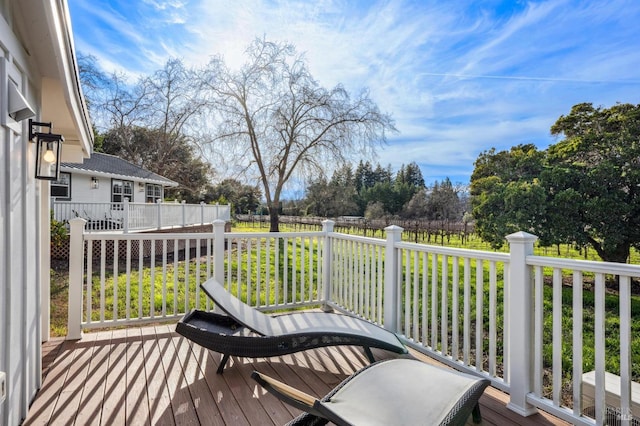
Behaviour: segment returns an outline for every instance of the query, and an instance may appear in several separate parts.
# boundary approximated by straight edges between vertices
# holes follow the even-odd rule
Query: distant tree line
[[[369,162],[360,161],[354,170],[349,163],[334,171],[330,179],[322,177],[312,180],[307,187],[304,199],[297,202],[284,203],[284,213],[291,214],[330,217],[353,216],[369,219],[414,219],[448,221],[454,222],[462,220],[468,204],[468,198],[462,185],[454,186],[448,178],[441,182],[435,182],[427,188],[420,167],[414,162],[404,165],[394,174],[389,166],[383,167],[379,164],[374,166]]]

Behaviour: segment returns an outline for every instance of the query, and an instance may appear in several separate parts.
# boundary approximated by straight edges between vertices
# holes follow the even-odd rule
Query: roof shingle
[[[61,163],[61,170],[70,172],[76,171],[92,172],[117,176],[126,177],[157,183],[166,186],[178,186],[178,183],[145,169],[130,162],[113,155],[98,153],[92,153],[91,157],[87,159],[82,163]]]

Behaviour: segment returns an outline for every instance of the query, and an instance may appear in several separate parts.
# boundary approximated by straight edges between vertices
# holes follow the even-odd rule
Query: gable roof
[[[78,172],[82,174],[91,174],[99,176],[122,178],[129,178],[172,187],[178,186],[178,183],[143,168],[119,157],[112,155],[94,152],[90,158],[84,159],[84,163],[61,163],[61,171],[72,172]]]

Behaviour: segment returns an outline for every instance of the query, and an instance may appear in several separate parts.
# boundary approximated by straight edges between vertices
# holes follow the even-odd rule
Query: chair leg
[[[223,370],[230,356],[228,354],[224,354],[219,366],[217,370],[216,371],[217,374],[222,374],[223,372]]]
[[[370,348],[368,347],[364,347],[365,353],[368,359],[371,363],[374,363],[376,361]]]
[[[480,409],[480,405],[478,402],[474,407],[472,413],[473,422],[477,424],[481,423],[482,421],[482,419]]]

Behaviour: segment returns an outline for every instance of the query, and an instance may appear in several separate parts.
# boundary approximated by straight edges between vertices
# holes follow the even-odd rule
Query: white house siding
[[[111,202],[112,188],[112,179],[129,180],[133,182],[133,191],[130,202],[144,203],[146,199],[145,187],[145,183],[129,177],[111,177],[94,174],[83,174],[76,172],[71,172],[71,198],[69,201],[75,202],[98,203],[107,203]],[[94,175],[98,178],[98,188],[94,189],[91,185],[91,179]]]
[[[99,184],[97,189],[91,189],[91,177],[88,175],[83,175],[75,173],[71,173],[71,201],[94,203],[103,203],[110,202],[110,186],[111,184],[110,179],[99,177]]]
[[[54,130],[64,135],[67,142],[63,146],[62,161],[80,161],[89,153],[91,128],[77,85],[70,34],[67,27],[68,13],[66,0],[0,0],[0,371],[6,373],[6,400],[0,404],[0,426],[19,425],[26,415],[30,404],[41,385],[41,342],[48,338],[49,262],[49,182],[35,180],[35,144],[28,141],[28,120],[17,122],[8,116],[8,84],[15,84],[36,114],[35,121],[50,121],[56,126]]]
[[[0,192],[0,239],[3,254],[0,258],[0,370],[6,372],[7,384],[7,399],[0,406],[0,424],[7,425],[19,424],[26,415],[29,404],[40,385],[41,334],[40,313],[40,224],[40,200],[38,192],[38,184],[33,177],[35,154],[34,145],[27,142],[27,122],[20,123],[3,123],[0,141]],[[19,72],[15,64],[19,59],[6,54],[2,58],[3,66],[2,87],[6,87],[8,75],[19,82],[24,93],[28,95],[28,80],[25,74]],[[2,27],[2,41],[7,40],[6,27]],[[22,69],[28,67],[18,63]],[[33,103],[33,96],[28,96]]]

